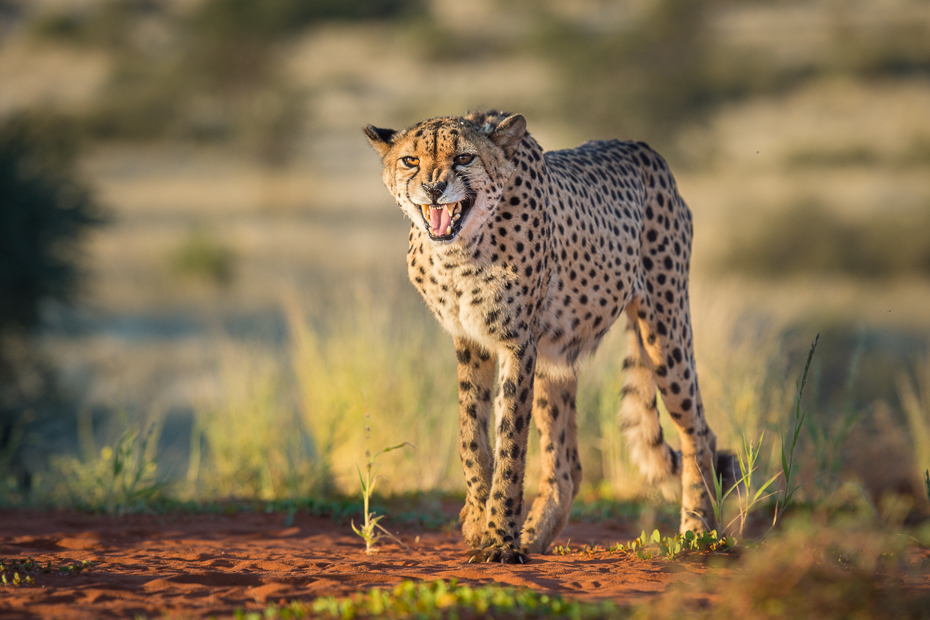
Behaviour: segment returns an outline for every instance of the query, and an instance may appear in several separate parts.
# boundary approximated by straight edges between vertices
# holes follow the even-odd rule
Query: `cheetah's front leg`
[[[484,537],[486,504],[490,493],[493,466],[488,434],[488,423],[495,369],[495,359],[482,347],[466,339],[456,338],[455,343],[459,392],[460,455],[464,470],[466,485],[466,502],[460,514],[463,535],[467,544],[473,548],[479,548]]]
[[[535,343],[528,341],[520,345],[509,348],[500,356],[500,388],[496,404],[497,423],[496,456],[490,496],[487,502],[485,530],[479,549],[474,551],[469,562],[525,563],[529,558],[520,551],[519,525],[523,507],[523,488],[528,432],[532,408],[534,372],[536,357]]]
[[[577,380],[575,376],[553,376],[543,372],[537,372],[534,384],[533,417],[540,435],[541,459],[541,473],[538,493],[522,529],[522,548],[529,553],[544,553],[568,521],[572,501],[578,491],[582,475],[577,446],[576,404]]]

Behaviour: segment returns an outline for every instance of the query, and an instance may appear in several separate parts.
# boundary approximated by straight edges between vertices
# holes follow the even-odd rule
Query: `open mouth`
[[[474,197],[469,196],[459,202],[443,204],[426,204],[420,205],[421,212],[427,225],[427,228],[431,238],[437,240],[451,240],[456,236],[461,228],[464,216],[474,203]]]

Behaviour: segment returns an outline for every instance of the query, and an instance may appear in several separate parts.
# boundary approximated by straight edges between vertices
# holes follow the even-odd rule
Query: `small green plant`
[[[42,570],[33,558],[29,557],[25,559],[0,559],[0,583],[3,586],[9,586],[34,585],[34,580],[32,576],[28,574]]]
[[[806,360],[802,374],[796,385],[797,385],[792,428],[789,434],[790,440],[784,434],[782,438],[781,455],[782,473],[784,481],[783,495],[776,500],[776,508],[773,520],[773,526],[778,523],[784,513],[791,504],[795,494],[801,485],[796,483],[792,487],[794,472],[794,462],[796,449],[806,415],[806,410],[802,410],[802,401],[804,389],[807,383],[811,364],[820,336],[819,332],[813,341]]]
[[[169,484],[158,479],[157,449],[161,431],[159,424],[150,424],[140,427],[132,424],[124,412],[119,415],[124,429],[115,444],[105,446],[97,453],[93,443],[92,430],[85,431],[88,454],[82,459],[73,456],[54,460],[64,475],[66,488],[75,502],[83,507],[112,514],[123,514],[128,511],[143,508],[159,496]]]
[[[366,471],[364,477],[357,464],[357,469],[362,490],[363,501],[364,521],[360,527],[355,526],[354,519],[351,523],[353,531],[366,541],[366,554],[373,554],[375,544],[382,538],[386,536],[404,546],[402,542],[378,523],[386,515],[376,515],[370,508],[370,500],[378,479],[375,461],[379,455],[407,446],[416,447],[406,442],[386,448],[372,455],[366,447]],[[366,404],[366,445],[370,437],[370,428],[367,422],[371,418]]]
[[[27,575],[23,577],[20,576],[19,572],[14,572],[12,578],[8,580],[7,575],[4,573],[0,574],[0,582],[4,586],[34,585],[34,581],[32,577]]]
[[[35,585],[33,574],[43,573],[48,574],[54,571],[51,560],[48,560],[44,567],[31,557],[23,559],[0,559],[0,585],[5,586]],[[79,574],[92,566],[92,562],[86,560],[62,565],[57,570],[64,575],[74,575]]]
[[[66,575],[76,575],[81,574],[84,570],[90,568],[93,563],[87,560],[64,565],[58,568],[60,573]]]
[[[618,544],[607,550],[612,553],[622,553],[645,560],[649,560],[664,557],[670,560],[674,560],[684,553],[716,551],[720,552],[732,550],[738,542],[734,537],[728,536],[719,537],[716,530],[697,534],[689,530],[683,534],[663,537],[656,528],[648,538],[644,530],[638,538],[631,541],[626,545]]]
[[[558,545],[553,548],[553,554],[568,555],[572,554],[572,551],[570,547],[570,538],[564,546]]]
[[[739,535],[742,537],[748,515],[757,504],[771,495],[762,495],[774,483],[781,473],[777,473],[753,492],[752,482],[754,473],[758,467],[759,458],[764,438],[764,431],[755,445],[744,436],[742,450],[736,453],[741,475],[734,486],[724,491],[722,480],[713,467],[714,496],[712,500],[712,505],[717,522],[722,525],[724,520],[724,504],[726,500],[735,491],[739,500],[739,510],[737,516],[723,527],[723,531],[728,531],[735,522],[739,520]]]

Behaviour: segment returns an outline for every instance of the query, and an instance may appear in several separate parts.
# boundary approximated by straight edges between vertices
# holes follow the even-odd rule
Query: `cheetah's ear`
[[[380,156],[384,157],[393,145],[393,141],[397,133],[396,130],[379,128],[372,125],[368,125],[363,129],[371,145],[379,154]]]
[[[526,132],[526,122],[524,117],[519,114],[514,114],[501,121],[494,130],[489,137],[496,145],[502,149],[508,159],[512,157],[518,148],[519,144]]]

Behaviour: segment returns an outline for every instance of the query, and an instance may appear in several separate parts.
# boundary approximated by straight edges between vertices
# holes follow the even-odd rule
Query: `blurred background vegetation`
[[[708,414],[724,446],[766,433],[765,468],[774,472],[799,366],[816,331],[823,332],[808,396],[812,424],[802,440],[809,477],[826,472],[804,491],[826,494],[842,480],[856,480],[879,503],[888,491],[909,497],[917,514],[928,509],[919,476],[930,463],[930,7],[925,0],[580,0],[569,3],[543,0],[0,0],[0,479],[0,505],[65,501],[120,511],[164,497],[280,499],[352,490],[352,476],[365,451],[363,412],[372,411],[372,449],[407,441],[419,447],[385,458],[383,489],[460,491],[453,348],[404,279],[405,221],[380,184],[380,165],[359,131],[367,123],[398,128],[428,117],[490,106],[524,113],[534,136],[550,150],[597,138],[644,139],[668,157],[695,216],[693,307],[700,375]],[[585,368],[579,410],[588,493],[628,497],[652,493],[631,466],[616,423],[624,346],[614,333]]]

